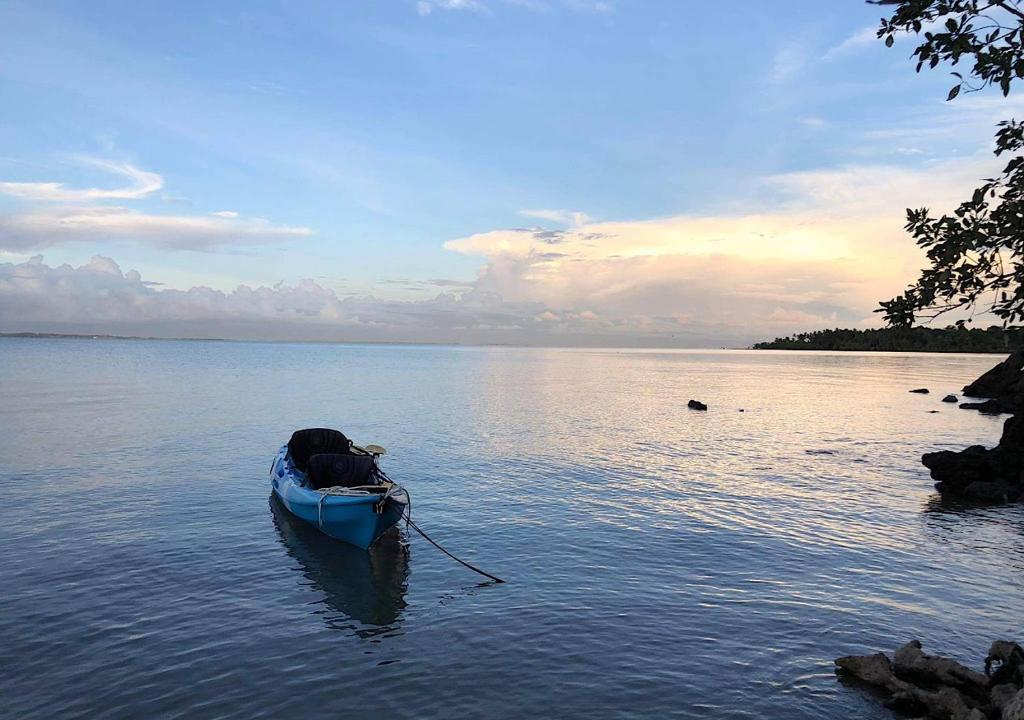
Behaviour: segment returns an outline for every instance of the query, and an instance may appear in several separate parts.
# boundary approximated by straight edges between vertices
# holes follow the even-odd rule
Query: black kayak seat
[[[351,452],[351,442],[341,431],[325,428],[309,428],[295,431],[288,443],[288,452],[294,465],[301,471],[305,473],[310,459],[314,454],[347,454]]]
[[[317,489],[332,487],[353,487],[376,484],[373,477],[374,461],[371,456],[344,454],[321,453],[311,456],[308,463],[307,479],[312,488]]]

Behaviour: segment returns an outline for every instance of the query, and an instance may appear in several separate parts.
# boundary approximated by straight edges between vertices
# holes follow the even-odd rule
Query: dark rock
[[[1009,684],[1019,687],[1024,686],[1024,650],[1015,642],[1003,640],[993,641],[985,661],[985,673],[990,676],[992,685]]]
[[[893,672],[901,679],[927,688],[946,686],[954,688],[965,694],[983,699],[988,690],[988,676],[970,669],[950,659],[925,654],[919,641],[913,640],[896,651],[893,657]]]
[[[1002,482],[995,482],[975,481],[966,486],[960,493],[962,497],[983,502],[998,503],[1008,503],[1017,500],[1021,493],[1019,488]]]
[[[839,673],[856,678],[888,695],[887,707],[911,716],[957,720],[983,720],[996,717],[1024,720],[1024,715],[1013,714],[1024,709],[1024,692],[1019,670],[1024,666],[1024,656],[1016,644],[1004,641],[994,643],[986,662],[984,675],[949,659],[924,653],[920,643],[915,640],[898,649],[891,660],[884,654],[842,657],[835,661]],[[990,671],[993,664],[999,665],[995,673]],[[1009,671],[1000,675],[1008,667]]]
[[[919,389],[914,389],[908,392],[911,392],[909,393],[924,394],[929,394],[930,391],[926,388],[917,388]]]
[[[688,401],[688,408],[695,410],[701,411],[705,411],[709,408],[707,405],[700,401],[692,399]]]
[[[962,403],[958,406],[962,409],[970,409],[977,410],[984,414],[996,415],[1016,412],[1019,406],[1016,400],[1005,398],[995,398],[986,401],[975,403]]]
[[[1024,407],[1024,350],[1012,354],[1005,360],[984,374],[974,382],[964,387],[964,394],[969,397],[988,398],[984,403],[964,403],[959,406],[964,409],[975,409],[987,414],[995,414],[1014,413]]]
[[[999,468],[993,453],[982,446],[973,446],[959,452],[945,451],[927,453],[922,456],[922,463],[930,470],[932,478],[943,485],[946,492],[956,493],[975,481],[990,481],[998,475]]]
[[[872,655],[860,656],[847,656],[838,658],[835,662],[838,669],[866,683],[892,691],[907,688],[908,684],[897,679],[893,671],[891,661],[884,653],[876,653]]]
[[[961,403],[960,407],[992,414],[1011,413],[1011,417],[1004,422],[1002,435],[997,445],[990,450],[977,445],[960,452],[943,451],[922,455],[922,462],[930,471],[939,493],[985,502],[1013,502],[1024,498],[1024,413],[1017,414],[1024,406],[1024,352],[1017,352],[965,388],[965,394],[993,393],[989,400],[978,403]],[[949,396],[943,400],[953,402],[957,398]]]
[[[1008,358],[985,373],[976,380],[963,388],[963,393],[967,396],[971,397],[992,398],[1014,392],[1021,385],[1022,373],[1024,369],[1024,351],[1018,351],[1011,354]]]
[[[942,402],[949,403],[955,403],[959,402],[957,395],[949,394],[942,399]]]

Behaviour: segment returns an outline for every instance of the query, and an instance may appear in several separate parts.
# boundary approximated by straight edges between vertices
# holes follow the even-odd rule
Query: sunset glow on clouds
[[[224,53],[216,34],[193,29],[185,19],[130,18],[123,27],[147,28],[139,38],[83,14],[55,14],[17,3],[0,12],[7,33],[0,82],[18,100],[0,113],[0,329],[255,338],[613,345],[742,346],[762,338],[821,327],[877,325],[876,303],[901,291],[922,265],[922,256],[902,230],[906,206],[950,210],[999,165],[990,153],[993,125],[1021,104],[983,95],[944,105],[941,79],[917,75],[868,36],[869,16],[854,6],[825,19],[830,30],[796,28],[760,4],[745,9],[763,28],[748,50],[765,56],[764,71],[745,79],[737,59],[702,35],[681,47],[673,30],[717,24],[715,13],[566,0],[431,2],[316,7],[312,19],[224,6],[216,22],[247,29],[233,41],[242,66]],[[193,54],[156,57],[147,48],[195,31]],[[593,52],[614,40],[624,51],[612,55]]]

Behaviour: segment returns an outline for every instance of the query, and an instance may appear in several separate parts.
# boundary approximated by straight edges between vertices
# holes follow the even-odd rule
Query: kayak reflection
[[[288,512],[272,493],[270,503],[276,529],[289,555],[296,559],[304,576],[324,595],[323,602],[329,611],[343,617],[327,617],[327,624],[334,629],[352,630],[362,637],[372,637],[396,629],[404,608],[408,574],[408,547],[403,544],[398,529],[392,529],[369,549],[365,550],[328,537]]]

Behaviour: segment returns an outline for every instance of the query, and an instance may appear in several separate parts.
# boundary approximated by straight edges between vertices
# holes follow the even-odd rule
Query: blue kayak
[[[280,449],[270,470],[273,492],[287,510],[331,537],[367,549],[388,530],[399,522],[405,514],[410,502],[407,491],[382,473],[377,465],[379,456],[353,445],[345,438],[343,447],[334,446],[333,435],[318,436],[314,433],[342,433],[320,429],[296,431],[291,441]],[[300,437],[300,433],[313,433],[314,445],[320,442],[321,447],[308,448],[309,435]]]

